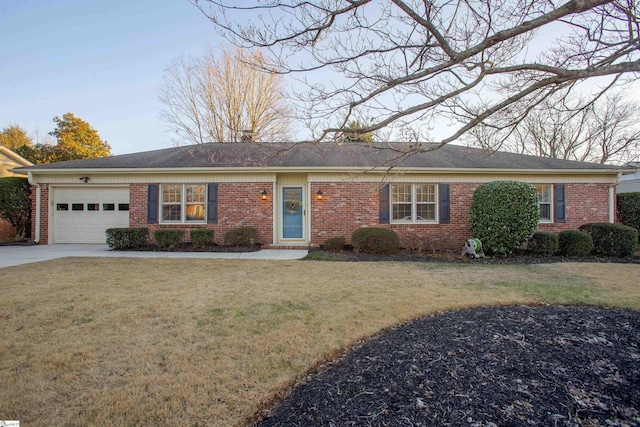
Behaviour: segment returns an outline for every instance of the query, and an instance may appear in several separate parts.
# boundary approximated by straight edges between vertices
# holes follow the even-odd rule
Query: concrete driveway
[[[155,258],[189,258],[212,259],[251,259],[274,260],[293,260],[302,258],[307,255],[307,250],[282,250],[266,249],[254,252],[232,253],[208,252],[157,252],[135,251],[111,251],[107,245],[77,244],[57,244],[55,245],[13,246],[0,246],[0,268],[67,257],[102,257]]]

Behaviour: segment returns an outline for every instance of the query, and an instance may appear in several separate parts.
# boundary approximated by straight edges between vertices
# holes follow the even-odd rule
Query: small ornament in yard
[[[462,256],[468,255],[472,259],[479,257],[485,257],[482,247],[482,244],[480,240],[476,238],[471,238],[466,241],[462,250],[461,255]]]

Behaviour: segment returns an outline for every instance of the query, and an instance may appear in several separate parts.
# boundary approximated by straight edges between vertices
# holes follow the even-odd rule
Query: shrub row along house
[[[370,144],[353,142],[340,145],[327,143],[287,145],[244,143],[205,144],[93,159],[64,162],[20,168],[20,172],[26,172],[33,187],[32,239],[40,243],[105,243],[105,229],[115,227],[148,227],[150,234],[159,229],[184,229],[187,237],[189,229],[203,227],[213,229],[218,244],[227,230],[243,226],[257,227],[263,247],[318,246],[330,237],[345,236],[348,240],[354,230],[363,227],[389,227],[398,233],[403,247],[423,249],[458,248],[471,236],[469,212],[474,190],[483,183],[498,180],[515,180],[530,183],[538,189],[540,204],[540,231],[558,232],[592,222],[613,222],[615,218],[615,187],[619,179],[618,171],[611,166],[536,157],[449,145],[430,151],[431,146],[423,144],[423,152],[405,157],[402,153],[407,147],[403,144]]]

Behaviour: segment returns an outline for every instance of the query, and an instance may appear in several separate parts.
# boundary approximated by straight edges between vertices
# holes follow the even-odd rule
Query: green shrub
[[[399,252],[400,248],[400,241],[398,236],[392,229],[371,227],[372,228],[360,228],[354,231],[351,238],[352,245],[353,245],[356,252],[375,254],[395,254]]]
[[[581,226],[579,230],[589,233],[592,238],[596,254],[604,256],[621,257],[630,257],[634,255],[638,244],[638,232],[635,228],[619,224],[601,223],[589,223]]]
[[[529,251],[535,254],[542,255],[546,256],[555,254],[558,250],[559,244],[559,236],[553,233],[543,232],[536,232],[528,243],[528,247]]]
[[[148,242],[149,232],[147,228],[111,228],[106,230],[106,242],[109,247],[114,250],[132,250],[144,248],[148,246]]]
[[[190,239],[194,247],[200,249],[205,249],[213,245],[214,231],[210,229],[202,228],[195,229],[190,229]]]
[[[622,193],[617,195],[617,207],[618,217],[621,223],[634,228],[640,232],[640,192],[635,192],[633,193]]]
[[[485,247],[491,252],[504,255],[508,254],[521,246],[531,238],[537,228],[539,219],[539,208],[537,190],[529,184],[515,181],[495,181],[484,184],[477,188],[474,194],[471,206],[470,219],[473,237],[480,239]]]
[[[559,253],[565,256],[582,257],[589,255],[593,249],[593,240],[590,234],[576,230],[567,230],[559,233]]]
[[[154,237],[157,245],[160,250],[167,251],[175,250],[179,248],[183,243],[184,239],[184,230],[176,229],[165,229],[163,230],[156,230],[154,233]]]
[[[325,240],[322,245],[323,248],[328,251],[339,251],[343,250],[346,244],[346,240],[344,236],[340,236],[338,237],[333,237]]]
[[[258,230],[254,227],[249,226],[239,227],[241,228],[232,229],[225,233],[224,240],[224,244],[229,246],[250,247],[254,246],[255,244],[259,243],[259,235]]]
[[[30,192],[31,188],[27,178],[17,177],[5,177],[0,179],[0,216],[8,221],[14,228],[16,232],[15,240],[22,240],[29,234],[31,226],[31,203]]]

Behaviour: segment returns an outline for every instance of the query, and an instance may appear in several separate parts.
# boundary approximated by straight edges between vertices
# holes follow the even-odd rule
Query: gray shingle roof
[[[427,169],[500,169],[523,170],[583,170],[587,171],[606,170],[615,171],[614,166],[546,158],[501,152],[493,152],[453,145],[449,145],[436,149],[434,145],[422,144],[420,151],[408,156],[404,155],[409,146],[403,143],[377,144],[356,143],[352,142],[339,145],[334,143],[300,144],[214,143],[170,148],[144,152],[93,159],[68,161],[22,168],[31,171],[87,169],[132,169],[185,168],[297,168],[353,168],[358,169],[380,167]]]

